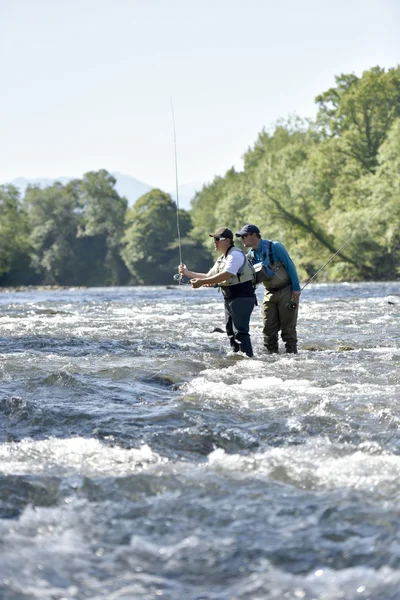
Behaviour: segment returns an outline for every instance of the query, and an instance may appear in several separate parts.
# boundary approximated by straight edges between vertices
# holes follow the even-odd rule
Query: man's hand
[[[191,279],[191,284],[192,288],[198,288],[202,286],[203,284],[201,279]]]
[[[179,269],[179,273],[185,276],[187,276],[188,270],[187,266],[185,264],[181,263],[179,266],[178,271]]]
[[[293,290],[292,295],[294,301],[298,301],[301,293],[301,291],[294,291]]]

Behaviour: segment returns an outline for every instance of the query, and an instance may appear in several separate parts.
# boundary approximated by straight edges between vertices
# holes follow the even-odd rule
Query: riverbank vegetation
[[[262,129],[253,147],[245,151],[243,171],[230,170],[222,177],[217,177],[196,194],[190,211],[180,211],[180,230],[183,258],[195,271],[207,270],[212,260],[212,243],[208,236],[217,226],[226,225],[237,231],[245,222],[257,223],[264,237],[281,241],[287,248],[295,262],[302,280],[309,278],[367,221],[365,226],[325,269],[319,280],[394,280],[400,276],[400,67],[386,70],[375,66],[358,78],[354,74],[337,76],[336,86],[316,97],[318,111],[315,121],[294,118],[277,123],[271,130]],[[0,186],[0,286],[41,285],[151,285],[171,283],[179,262],[176,205],[169,195],[160,190],[149,191],[129,209],[126,200],[115,191],[115,179],[105,170],[87,173],[82,178],[63,185],[59,182],[43,189],[29,185],[22,199],[16,188],[10,185]]]

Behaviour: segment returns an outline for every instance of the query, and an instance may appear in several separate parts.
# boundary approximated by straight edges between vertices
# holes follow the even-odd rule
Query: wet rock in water
[[[172,378],[167,375],[158,374],[154,374],[154,375],[143,377],[141,380],[145,383],[151,383],[167,387],[174,386],[176,383]]]
[[[214,330],[213,328],[212,333],[216,333],[214,332],[220,333],[224,333],[224,330],[222,328],[218,327],[214,327]]]
[[[322,351],[325,349],[323,348],[318,346],[314,346],[312,345],[310,346],[305,346],[304,349],[308,351],[316,352],[318,351]]]
[[[345,351],[352,351],[356,348],[349,346],[345,345],[342,345],[338,346],[337,350],[340,351],[344,352]]]

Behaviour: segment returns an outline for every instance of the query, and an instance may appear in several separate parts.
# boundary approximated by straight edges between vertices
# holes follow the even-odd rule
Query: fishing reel
[[[186,276],[180,273],[177,273],[173,275],[173,280],[179,285],[185,285],[189,283],[189,281],[186,277]]]
[[[292,298],[287,304],[286,306],[288,310],[293,311],[295,311],[297,308],[297,304]]]

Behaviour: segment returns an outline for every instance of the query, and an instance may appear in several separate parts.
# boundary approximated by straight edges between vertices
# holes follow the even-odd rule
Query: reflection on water
[[[193,290],[189,287],[84,289],[0,294],[0,598],[5,600],[34,599],[216,599],[397,600],[400,581],[400,483],[400,343],[399,339],[400,283],[369,284],[311,284],[303,292],[299,320],[299,355],[263,355],[260,312],[253,314],[251,330],[255,355],[253,360],[229,355],[226,336],[217,330],[223,328],[223,302],[215,289]]]

